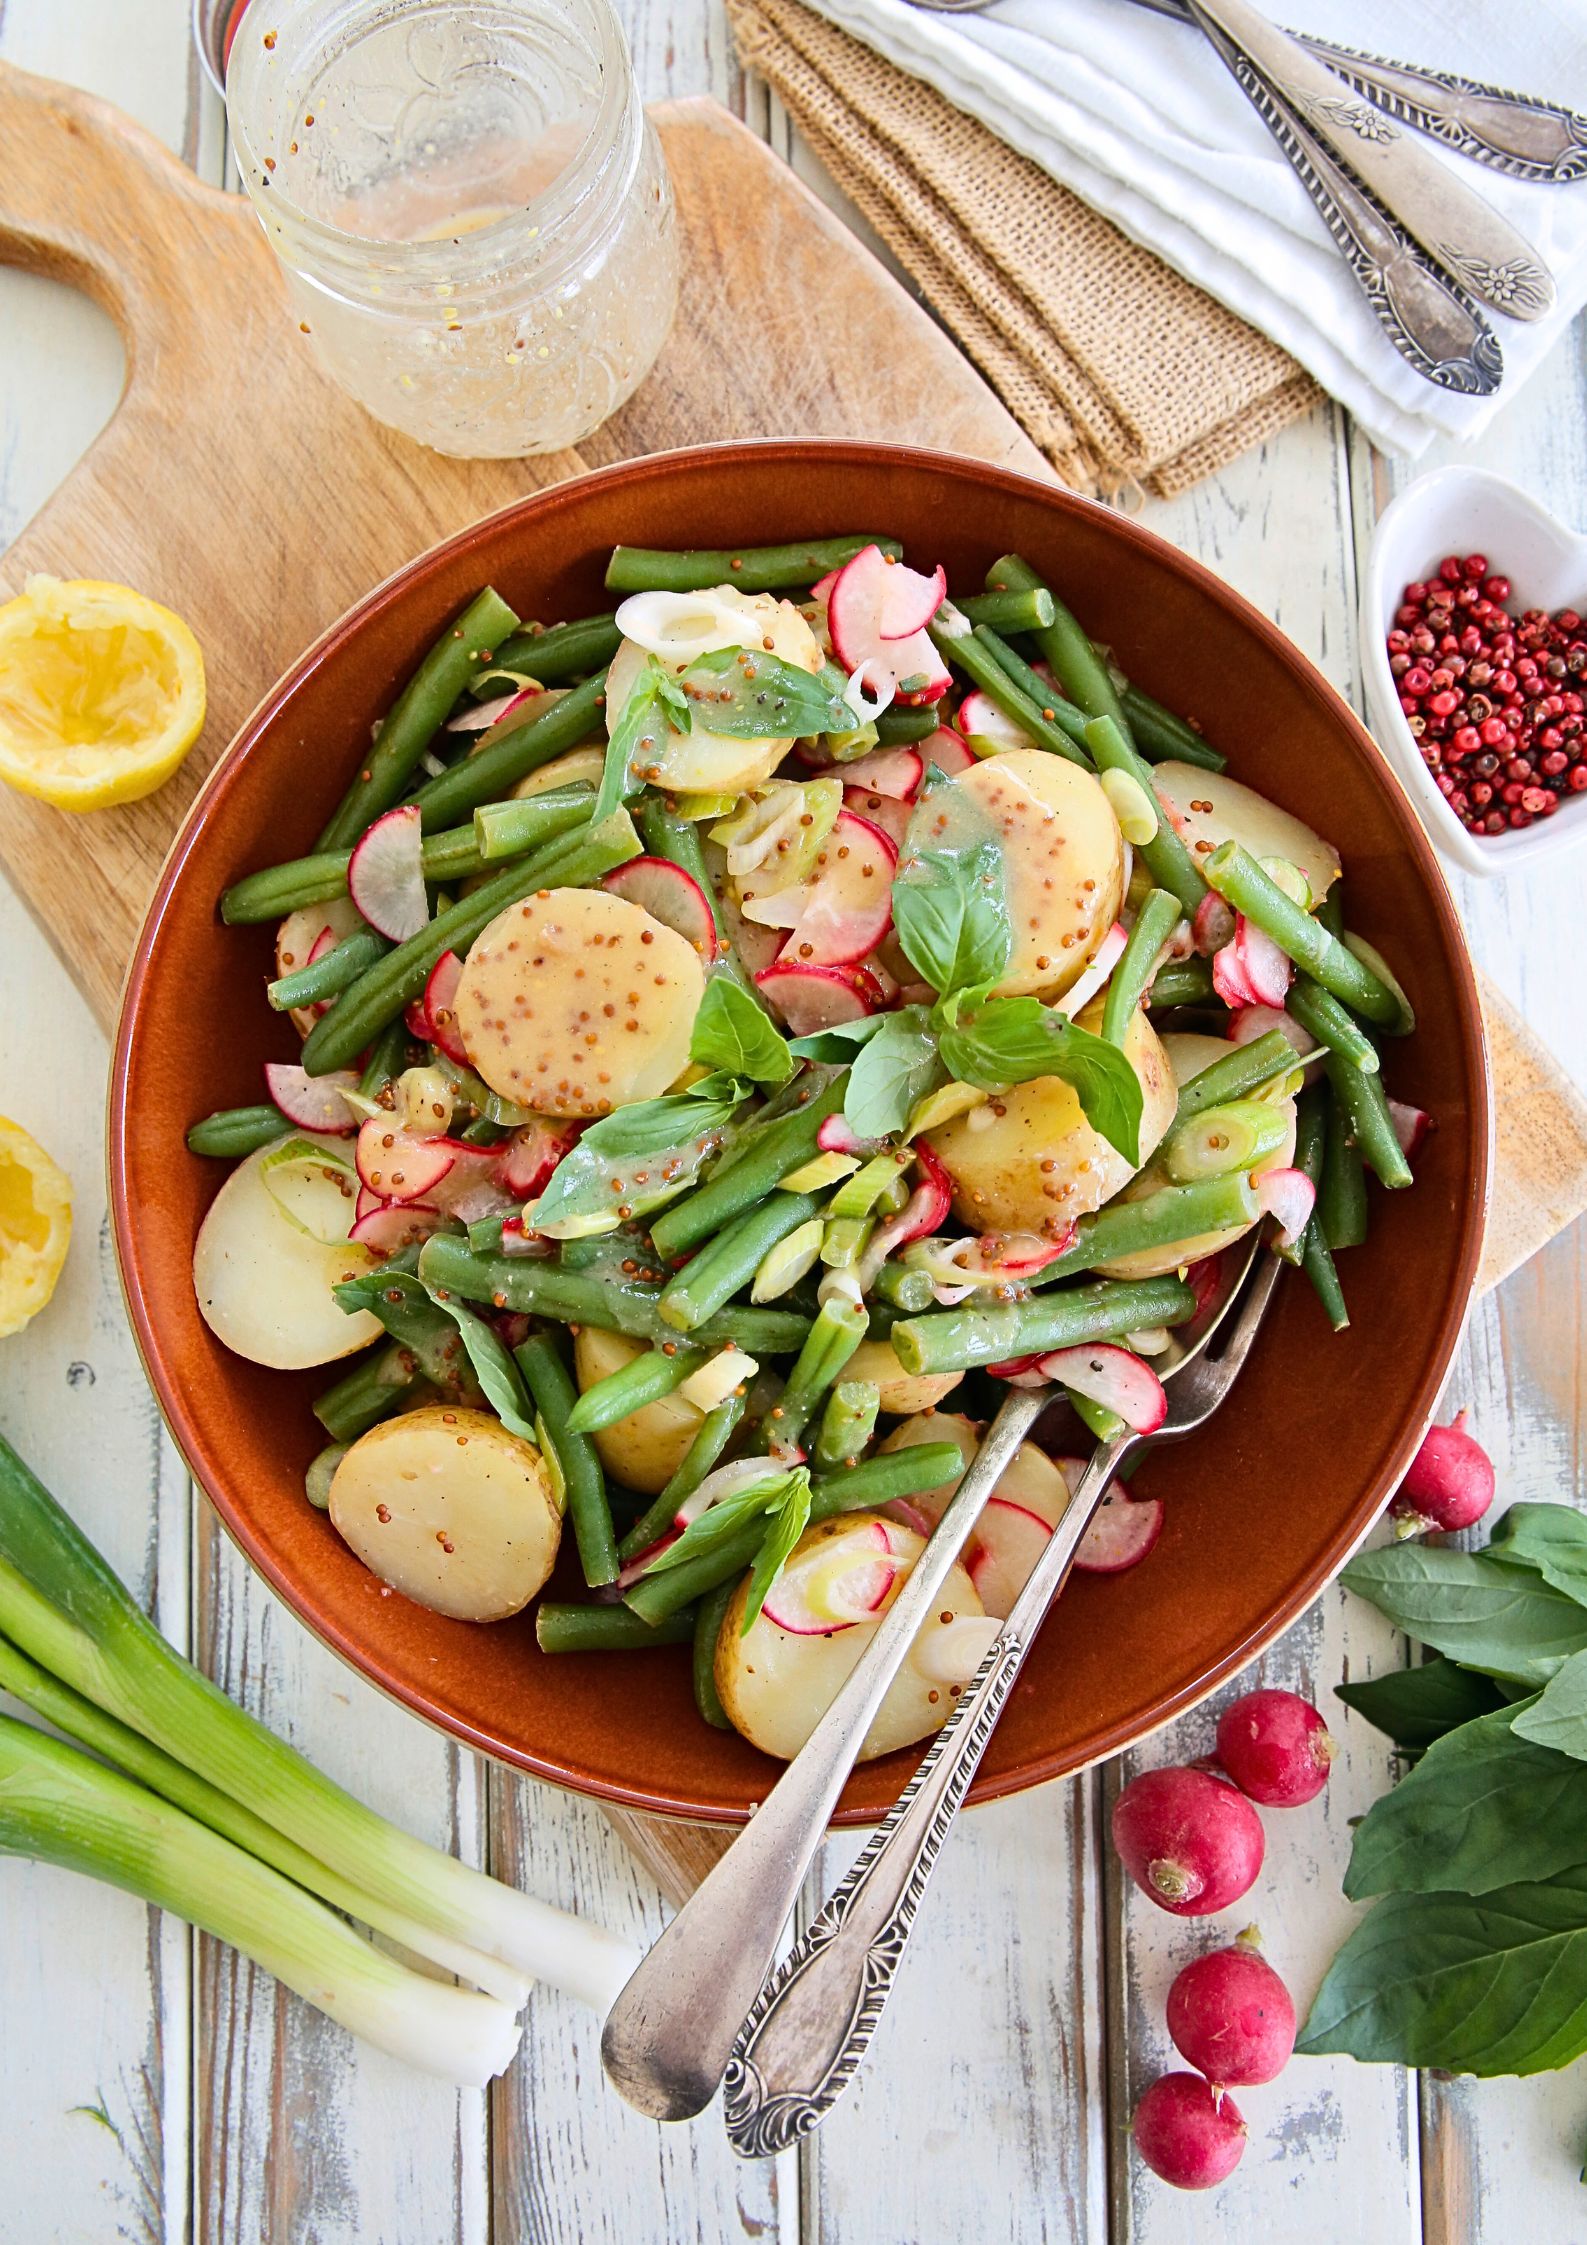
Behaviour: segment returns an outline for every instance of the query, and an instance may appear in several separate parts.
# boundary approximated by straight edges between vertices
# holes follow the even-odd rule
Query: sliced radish
[[[1212,956],[1220,951],[1235,938],[1237,915],[1225,899],[1210,889],[1198,904],[1191,923],[1194,946],[1199,955]]]
[[[875,749],[843,766],[842,775],[845,783],[900,803],[913,803],[924,777],[925,760],[914,745]]]
[[[427,1026],[428,1040],[457,1065],[470,1066],[470,1057],[461,1039],[456,1016],[456,993],[463,974],[463,961],[454,951],[445,951],[430,973],[421,999],[421,1012]]]
[[[870,976],[860,967],[824,967],[779,960],[754,977],[757,987],[777,1007],[793,1036],[803,1036],[865,1017],[881,1009],[881,993]]]
[[[396,806],[376,820],[353,849],[348,866],[348,891],[364,920],[394,943],[404,942],[423,930],[430,917],[422,860],[422,819],[416,804]]]
[[[380,1256],[388,1256],[408,1246],[422,1242],[442,1226],[446,1219],[439,1208],[424,1202],[387,1202],[367,1195],[371,1205],[364,1207],[367,1189],[360,1194],[360,1211],[348,1236]]]
[[[916,1140],[910,1148],[922,1174],[905,1207],[874,1231],[854,1274],[862,1295],[868,1290],[883,1262],[899,1247],[931,1235],[946,1221],[952,1206],[952,1180],[938,1157],[924,1140]]]
[[[840,814],[818,857],[816,877],[805,891],[805,903],[778,961],[801,966],[854,966],[875,950],[891,925],[891,886],[898,853],[891,839],[872,823],[845,809]]]
[[[959,732],[966,737],[974,736],[996,742],[1001,749],[1028,749],[1033,745],[1030,736],[985,693],[977,690],[966,696],[961,704],[954,721]]]
[[[870,790],[846,784],[843,791],[843,806],[857,817],[878,828],[888,837],[896,851],[902,847],[911,817],[911,807],[907,803],[877,794]]]
[[[1138,1433],[1151,1433],[1161,1426],[1167,1414],[1167,1394],[1154,1371],[1129,1351],[1111,1343],[1097,1343],[1045,1353],[1038,1362],[1041,1373],[1115,1414]]]
[[[929,1538],[935,1523],[933,1517],[907,1499],[897,1498],[888,1501],[885,1507],[887,1515],[923,1538]]]
[[[435,1190],[435,1198],[446,1214],[467,1225],[498,1215],[506,1216],[519,1210],[518,1196],[506,1188],[490,1152],[448,1141],[454,1156],[452,1166]]]
[[[360,1079],[355,1071],[338,1071],[311,1077],[300,1065],[274,1062],[265,1064],[264,1073],[270,1099],[288,1119],[304,1128],[340,1135],[352,1135],[356,1125],[351,1111],[341,1095],[343,1090],[356,1091]]]
[[[1252,1180],[1257,1199],[1264,1211],[1278,1221],[1281,1244],[1292,1245],[1305,1229],[1315,1204],[1317,1188],[1303,1170],[1291,1167],[1268,1170],[1254,1176]]]
[[[1222,1273],[1223,1253],[1221,1249],[1189,1265],[1184,1272],[1185,1283],[1189,1285],[1195,1300],[1195,1315],[1200,1316],[1218,1291]]]
[[[495,1152],[501,1185],[517,1199],[528,1200],[543,1191],[556,1167],[578,1140],[579,1125],[538,1118],[516,1130]]]
[[[428,1199],[448,1176],[457,1157],[458,1143],[442,1137],[419,1137],[386,1121],[367,1120],[359,1131],[355,1162],[360,1182],[382,1200],[408,1202]],[[479,1150],[465,1147],[470,1154]]]
[[[840,571],[834,569],[817,581],[809,590],[808,598],[811,603],[819,603],[824,607],[829,600],[832,588]]]
[[[1432,1117],[1428,1112],[1391,1098],[1387,1102],[1391,1121],[1402,1152],[1408,1160],[1418,1149],[1433,1125]]]
[[[874,1520],[858,1525],[851,1534],[819,1546],[801,1566],[785,1568],[768,1593],[763,1610],[768,1620],[793,1635],[826,1635],[874,1619],[885,1605],[901,1571],[884,1521]]]
[[[687,871],[665,859],[641,855],[606,875],[601,886],[641,908],[659,923],[683,936],[707,965],[715,959],[719,948],[711,906],[700,884]]]
[[[1117,1489],[1105,1497],[1086,1528],[1072,1560],[1076,1571],[1110,1575],[1134,1567],[1154,1549],[1162,1530],[1164,1515],[1163,1503],[1155,1499],[1131,1499]]]
[[[406,1006],[404,1013],[404,1023],[411,1037],[423,1043],[432,1044],[437,1042],[433,1026],[425,1009],[421,993],[421,997],[412,1001]]]
[[[972,768],[976,760],[962,733],[940,726],[918,745],[918,752],[926,765],[933,765],[952,778]]]
[[[1048,1523],[1026,1509],[995,1496],[987,1501],[977,1521],[973,1545],[967,1564],[971,1580],[987,1614],[1005,1620],[1054,1532]]]
[[[818,1129],[817,1146],[820,1151],[865,1158],[876,1152],[883,1140],[861,1138],[840,1112],[825,1117]]]
[[[526,701],[541,694],[544,690],[537,686],[527,686],[485,701],[449,720],[446,730],[453,732],[473,732],[485,730]]]
[[[1244,1006],[1234,1013],[1228,1031],[1228,1039],[1238,1045],[1249,1043],[1276,1029],[1284,1034],[1295,1050],[1298,1058],[1306,1058],[1317,1052],[1318,1048],[1306,1030],[1282,1007],[1264,1004]]]
[[[1028,1354],[989,1365],[985,1368],[989,1376],[1004,1380],[1013,1385],[1034,1387],[1048,1384],[1045,1377],[1039,1370],[1039,1355]]]
[[[656,1559],[678,1539],[682,1531],[676,1527],[667,1531],[625,1566],[616,1578],[616,1588],[620,1591],[627,1589],[644,1576]]]
[[[926,579],[898,564],[890,564],[874,544],[858,552],[838,573],[828,595],[828,618],[835,655],[854,678],[887,679],[900,697],[912,701],[936,700],[952,681],[925,628],[899,629],[911,613],[935,614],[940,599],[935,579]],[[889,583],[895,577],[904,580],[895,591]],[[925,603],[931,594],[937,596],[928,610]]]
[[[946,598],[947,584],[945,569],[940,563],[929,578],[899,562],[888,562],[883,582],[880,623],[882,637],[888,641],[906,640],[927,627]]]
[[[1121,922],[1115,922],[1103,938],[1092,961],[1076,981],[1055,1003],[1055,1009],[1072,1019],[1107,982],[1127,945],[1128,931]]]
[[[1232,949],[1237,953],[1244,981],[1253,992],[1257,1003],[1277,1007],[1283,1005],[1293,977],[1294,967],[1289,957],[1271,937],[1244,916],[1239,916]]]
[[[521,1215],[514,1215],[505,1219],[501,1227],[500,1250],[503,1254],[525,1256],[547,1256],[556,1252],[556,1243],[527,1228]]]
[[[827,591],[828,616],[834,651],[839,661],[852,673],[880,650],[887,594],[888,560],[879,547],[872,544],[860,550],[836,573]]]

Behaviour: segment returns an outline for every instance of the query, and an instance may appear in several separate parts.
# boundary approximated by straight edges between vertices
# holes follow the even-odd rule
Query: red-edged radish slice
[[[912,745],[876,749],[842,766],[844,783],[904,804],[914,802],[924,777],[925,763],[919,749]]]
[[[353,901],[368,924],[394,943],[404,942],[423,930],[430,918],[422,861],[421,813],[415,804],[398,806],[379,817],[354,847],[348,865],[348,888]]]
[[[1195,1300],[1195,1315],[1200,1316],[1214,1296],[1220,1283],[1223,1253],[1221,1249],[1187,1266],[1184,1275],[1185,1283],[1189,1284]]]
[[[1258,1004],[1244,1007],[1233,1014],[1227,1033],[1229,1041],[1242,1045],[1252,1042],[1275,1029],[1282,1032],[1295,1050],[1298,1058],[1304,1059],[1316,1053],[1318,1048],[1308,1032],[1281,1006]]]
[[[1191,925],[1195,951],[1202,956],[1212,956],[1232,941],[1236,932],[1237,917],[1232,906],[1217,892],[1210,890],[1198,903]]]
[[[1100,1574],[1124,1572],[1143,1561],[1155,1546],[1163,1529],[1164,1507],[1157,1499],[1132,1499],[1116,1488],[1105,1497],[1085,1530],[1072,1561],[1076,1571]]]
[[[385,1202],[370,1196],[372,1205],[365,1209],[363,1205],[365,1194],[360,1192],[360,1211],[348,1236],[378,1255],[388,1256],[430,1237],[446,1220],[441,1210],[431,1204],[420,1202]]]
[[[826,1635],[874,1619],[886,1604],[900,1571],[884,1521],[875,1520],[862,1524],[828,1550],[819,1550],[800,1566],[787,1568],[768,1592],[763,1611],[775,1625],[793,1635]]]
[[[449,1141],[454,1153],[453,1165],[435,1191],[435,1198],[446,1214],[467,1225],[499,1214],[504,1217],[519,1210],[519,1197],[506,1187],[490,1151]]]
[[[1252,1181],[1256,1196],[1264,1211],[1274,1217],[1279,1226],[1280,1241],[1285,1245],[1292,1245],[1304,1230],[1315,1205],[1316,1187],[1303,1170],[1291,1167],[1267,1170],[1253,1176]]]
[[[505,1219],[501,1227],[500,1250],[503,1254],[525,1256],[548,1256],[556,1251],[556,1243],[527,1228],[520,1214]]]
[[[447,950],[437,962],[426,983],[420,1008],[428,1030],[428,1040],[457,1065],[466,1066],[472,1064],[459,1032],[456,1008],[457,990],[462,977],[464,962],[455,952]]]
[[[1161,1381],[1144,1362],[1127,1350],[1110,1343],[1095,1343],[1046,1353],[1038,1361],[1044,1375],[1116,1414],[1138,1433],[1151,1433],[1163,1424],[1167,1409],[1167,1397]]]
[[[950,673],[929,634],[923,630],[908,638],[885,643],[885,658],[900,702],[912,706],[936,702],[950,689],[952,682]]]
[[[1242,915],[1238,920],[1234,948],[1238,954],[1244,980],[1253,992],[1258,1003],[1277,1007],[1283,1005],[1293,977],[1294,964],[1274,939]]]
[[[895,851],[902,847],[911,815],[910,805],[906,802],[880,795],[866,788],[845,784],[843,791],[843,806],[857,817],[879,828],[893,844]]]
[[[1212,958],[1212,981],[1217,996],[1231,1009],[1238,1010],[1261,1002],[1247,977],[1239,947],[1232,941],[1215,952]]]
[[[965,737],[975,736],[996,742],[1000,747],[1028,749],[1034,744],[1023,729],[983,692],[976,690],[965,697],[954,719],[955,728]]]
[[[404,1010],[404,1023],[411,1037],[427,1044],[436,1042],[433,1026],[425,1009],[422,997],[410,1002]]]
[[[802,1036],[863,1018],[880,1009],[881,994],[871,977],[858,967],[812,966],[780,959],[754,977],[757,987],[778,1009],[793,1036]]]
[[[885,1141],[875,1139],[865,1139],[858,1135],[839,1111],[824,1118],[818,1129],[817,1146],[820,1151],[866,1158],[875,1153]]]
[[[579,1139],[578,1125],[538,1118],[518,1129],[496,1151],[498,1173],[505,1189],[520,1200],[528,1200],[543,1191],[556,1167]]]
[[[888,1501],[885,1508],[887,1515],[925,1539],[929,1537],[935,1524],[934,1519],[919,1507],[906,1498],[896,1498]]]
[[[658,857],[641,856],[624,864],[604,877],[602,887],[643,909],[658,922],[683,936],[707,965],[716,958],[719,947],[710,903],[699,883],[685,869]]]
[[[1414,1155],[1433,1126],[1432,1116],[1426,1111],[1391,1098],[1387,1102],[1391,1121],[1402,1152],[1408,1160]]]
[[[526,701],[540,695],[544,690],[538,686],[527,686],[497,697],[491,698],[449,720],[445,729],[451,732],[473,732],[485,730]]]
[[[881,636],[886,642],[905,640],[924,630],[934,617],[946,597],[947,585],[945,568],[940,563],[929,578],[899,562],[889,562],[884,578],[880,617]]]
[[[989,1365],[985,1368],[988,1376],[1002,1379],[1013,1384],[1032,1386],[1048,1384],[1038,1370],[1039,1355],[1028,1354]]]
[[[312,1077],[299,1065],[273,1062],[265,1064],[264,1073],[270,1099],[289,1120],[303,1128],[338,1135],[352,1135],[358,1124],[341,1094],[343,1090],[356,1091],[360,1079],[355,1071],[339,1071]]]
[[[1094,959],[1077,980],[1055,1003],[1055,1009],[1073,1019],[1109,979],[1127,944],[1128,932],[1122,923],[1116,921],[1099,944]]]
[[[858,552],[836,572],[827,590],[828,618],[835,656],[852,673],[880,650],[884,606],[887,596],[886,579],[890,571],[886,557],[873,543]]]
[[[678,1540],[681,1530],[674,1528],[667,1531],[625,1566],[617,1576],[616,1587],[624,1591],[644,1575],[657,1557]]]
[[[934,765],[952,779],[973,767],[976,760],[962,733],[945,726],[940,726],[918,744],[918,752],[926,765]]]
[[[833,569],[811,586],[807,597],[810,602],[824,604],[829,601],[832,588],[840,571]]]
[[[875,1230],[854,1273],[863,1296],[883,1263],[896,1248],[935,1233],[947,1219],[952,1206],[952,1186],[950,1176],[930,1146],[923,1139],[914,1141],[910,1149],[922,1174],[905,1207]]]
[[[385,1120],[369,1119],[359,1131],[355,1166],[361,1183],[382,1200],[407,1202],[429,1199],[451,1171],[459,1150],[457,1143],[442,1137],[418,1137]],[[479,1149],[465,1148],[469,1154]]]
[[[816,860],[816,878],[807,893],[807,900],[777,962],[803,966],[847,967],[856,965],[877,947],[891,924],[891,885],[897,861],[897,848],[879,828],[846,809],[841,811]]]
[[[1048,1523],[1029,1511],[996,1496],[987,1501],[977,1522],[971,1553],[967,1563],[970,1577],[987,1615],[1005,1620],[1054,1532]]]
[[[1025,1279],[1061,1256],[1073,1239],[1075,1226],[1068,1226],[1066,1238],[1051,1239],[1032,1233],[984,1236],[980,1242],[979,1267],[997,1272],[1000,1279]]]
[[[884,674],[901,697],[911,701],[937,699],[951,684],[949,673],[923,626],[906,631],[895,628],[906,621],[909,601],[919,613],[928,596],[921,586],[935,592],[935,582],[887,561],[875,545],[863,549],[839,571],[828,595],[828,620],[835,655],[852,676]],[[890,580],[902,576],[906,581],[897,593],[890,590]]]
[[[860,964],[861,970],[870,976],[877,986],[881,1003],[886,1008],[892,1008],[898,1000],[900,987],[878,951],[867,956]]]

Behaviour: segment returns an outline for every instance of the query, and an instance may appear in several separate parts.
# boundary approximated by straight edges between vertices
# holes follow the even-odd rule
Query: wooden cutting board
[[[0,789],[0,861],[108,1029],[139,925],[168,847],[204,777],[247,713],[289,662],[356,598],[440,537],[533,490],[605,463],[693,443],[786,434],[873,437],[959,451],[1047,480],[1043,458],[951,343],[839,221],[749,132],[708,100],[663,105],[655,112],[679,200],[684,279],[676,328],[655,370],[628,406],[578,450],[520,462],[446,460],[381,427],[324,378],[287,308],[276,264],[247,202],[202,185],[144,130],[92,97],[0,63],[0,257],[85,289],[112,314],[125,339],[129,377],[116,413],[64,484],[0,561],[0,596],[10,596],[32,571],[124,579],[172,606],[195,626],[208,663],[209,717],[203,739],[176,779],[144,803],[74,818]],[[1501,1103],[1499,1178],[1484,1281],[1492,1284],[1587,1204],[1587,1107],[1502,1002],[1488,1014],[1496,1077],[1526,1091]],[[724,1836],[611,1811],[636,1853],[675,1899],[691,1889],[726,1843]],[[1560,1181],[1544,1206],[1532,1180]]]

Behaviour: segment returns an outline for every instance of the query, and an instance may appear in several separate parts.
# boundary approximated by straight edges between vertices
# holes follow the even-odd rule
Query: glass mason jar
[[[626,400],[654,363],[676,310],[677,252],[673,197],[662,154],[635,90],[626,44],[608,0],[253,0],[231,47],[227,86],[228,120],[244,183],[286,273],[293,309],[331,375],[379,420],[442,452],[463,457],[513,457],[576,445]]]

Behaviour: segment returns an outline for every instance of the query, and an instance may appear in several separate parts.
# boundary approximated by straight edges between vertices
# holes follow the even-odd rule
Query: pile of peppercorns
[[[1518,619],[1504,607],[1513,590],[1507,577],[1491,573],[1485,555],[1445,557],[1433,578],[1406,585],[1387,638],[1389,661],[1407,724],[1442,795],[1470,833],[1494,836],[1553,816],[1568,795],[1587,792],[1587,731],[1582,683],[1587,671],[1587,624],[1575,609],[1525,611]]]

